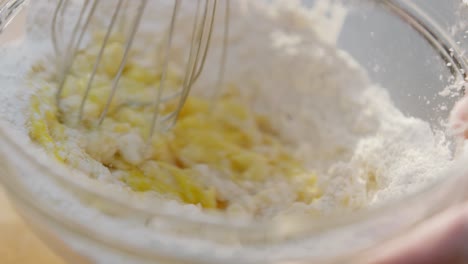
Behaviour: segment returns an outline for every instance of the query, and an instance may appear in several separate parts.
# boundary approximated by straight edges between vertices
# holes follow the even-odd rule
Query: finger
[[[411,231],[406,235],[383,244],[371,254],[366,255],[367,261],[361,262],[371,264],[421,264],[452,263],[457,264],[468,263],[468,204],[463,204],[452,208],[442,214],[437,216]]]

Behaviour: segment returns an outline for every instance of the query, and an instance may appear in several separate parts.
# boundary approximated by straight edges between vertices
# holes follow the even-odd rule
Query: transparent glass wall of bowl
[[[337,263],[341,262],[352,263],[355,256],[388,238],[400,235],[430,216],[461,200],[466,185],[461,171],[452,171],[445,180],[425,191],[373,211],[355,214],[334,220],[319,221],[312,223],[307,219],[288,219],[276,227],[289,230],[273,240],[271,234],[279,233],[272,224],[242,230],[232,226],[213,226],[206,223],[192,222],[188,219],[174,219],[150,210],[142,211],[120,201],[116,201],[70,181],[63,170],[51,171],[35,158],[33,154],[25,152],[12,133],[2,126],[0,132],[0,178],[24,218],[38,231],[42,238],[71,263],[99,263],[103,255],[109,255],[116,259],[124,259],[131,263],[224,263],[238,263],[241,258],[246,263],[253,262],[243,249],[267,248],[272,245],[293,245],[298,237],[307,237],[312,241],[316,241],[316,247],[309,249],[317,253],[309,258],[296,260],[282,259],[276,263]],[[452,105],[460,97],[441,97],[439,92],[462,76],[460,66],[450,60],[465,60],[462,53],[468,42],[460,30],[452,37],[451,31],[454,25],[467,21],[466,8],[460,8],[461,1],[418,0],[414,1],[343,1],[352,6],[338,39],[338,46],[348,52],[365,67],[373,80],[387,88],[396,104],[408,115],[428,120],[437,129],[442,128],[440,120],[445,120]],[[105,208],[110,217],[140,214],[144,217],[153,217],[163,224],[165,230],[158,231],[169,233],[173,230],[187,230],[186,236],[194,236],[220,244],[232,238],[238,239],[242,255],[227,257],[222,261],[214,254],[203,259],[196,255],[182,256],[173,252],[164,252],[159,248],[139,246],[127,240],[122,230],[108,233],[91,224],[78,223],[72,216],[64,215],[52,205],[38,199],[29,192],[20,179],[28,176],[41,177],[66,189],[84,204],[98,203]],[[444,45],[453,45],[458,52],[451,58],[423,36],[429,32],[435,34]],[[425,33],[413,23],[402,20],[402,13],[424,23],[427,27]],[[400,15],[396,14],[392,7],[399,7]],[[312,7],[316,1],[303,1]],[[189,232],[192,227],[196,232]]]
[[[441,124],[446,120],[452,105],[460,97],[446,97],[438,95],[444,88],[455,82],[454,76],[458,81],[460,72],[454,69],[455,65],[446,58],[447,54],[443,54],[428,42],[421,34],[414,34],[416,29],[407,22],[402,21],[401,16],[396,16],[395,11],[388,8],[375,10],[375,12],[368,12],[364,7],[350,14],[345,24],[343,32],[339,41],[339,46],[351,53],[367,70],[372,79],[389,90],[396,105],[407,114],[427,120],[435,127],[442,128]],[[444,34],[447,39],[438,39],[444,42],[450,42],[458,47],[456,56],[462,57],[468,47],[467,32],[468,26],[466,25],[468,9],[461,0],[440,1],[436,0],[416,0],[412,1],[388,1],[407,10],[411,9],[411,15],[420,22],[433,24],[424,29],[431,34],[439,35]],[[463,59],[466,68],[466,54]],[[387,1],[379,1],[383,4]]]

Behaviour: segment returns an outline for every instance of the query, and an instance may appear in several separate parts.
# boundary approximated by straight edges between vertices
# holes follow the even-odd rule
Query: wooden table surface
[[[18,216],[14,211],[11,205],[7,199],[2,189],[0,189],[0,264],[64,264],[64,262],[46,247],[47,246],[32,233],[27,226]]]

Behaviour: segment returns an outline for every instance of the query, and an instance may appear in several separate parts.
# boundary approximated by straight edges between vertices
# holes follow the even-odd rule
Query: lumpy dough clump
[[[304,167],[304,161],[294,155],[281,136],[271,125],[270,116],[256,113],[247,103],[235,86],[226,87],[215,101],[200,96],[190,95],[179,113],[176,123],[167,131],[160,131],[150,134],[150,125],[156,107],[151,98],[156,98],[161,79],[161,73],[146,68],[131,59],[123,71],[117,91],[101,124],[97,124],[110,95],[113,78],[117,72],[125,45],[116,37],[108,44],[86,100],[83,98],[88,85],[89,76],[97,56],[93,51],[99,50],[100,41],[98,33],[96,39],[77,54],[72,68],[66,79],[59,104],[54,100],[58,88],[43,87],[31,99],[29,125],[31,138],[41,144],[60,161],[89,172],[92,177],[100,178],[104,174],[120,181],[136,192],[156,192],[166,198],[197,205],[209,209],[236,211],[263,216],[266,210],[275,206],[275,189],[270,187],[278,184],[293,202],[309,203],[321,196],[316,184],[316,174]],[[180,97],[170,100],[164,100],[159,107],[158,114],[164,117],[176,110]],[[170,72],[164,87],[176,94],[184,76]],[[79,114],[81,105],[84,110]],[[73,146],[70,141],[77,142]]]

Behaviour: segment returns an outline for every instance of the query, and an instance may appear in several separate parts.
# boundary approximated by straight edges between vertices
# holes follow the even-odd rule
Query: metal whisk
[[[150,131],[150,138],[158,130],[168,129],[174,125],[192,87],[203,71],[210,45],[211,38],[214,26],[215,15],[221,7],[217,0],[197,0],[196,12],[191,35],[191,39],[186,66],[181,87],[178,91],[172,94],[163,96],[167,77],[170,58],[170,50],[175,32],[175,26],[181,3],[181,0],[174,0],[172,15],[167,28],[167,38],[161,41],[165,44],[162,62],[162,67],[160,83],[153,102],[154,112],[151,120]],[[87,83],[85,92],[81,100],[78,115],[78,122],[82,121],[84,109],[94,82],[98,68],[102,61],[104,52],[114,29],[118,25],[117,21],[122,19],[130,24],[130,29],[124,43],[124,53],[117,72],[112,81],[111,91],[97,123],[101,124],[108,113],[111,103],[114,97],[134,40],[147,4],[148,0],[117,0],[115,8],[107,25],[107,31],[95,61]],[[56,95],[56,103],[60,110],[61,100],[67,75],[70,73],[75,57],[85,36],[91,29],[91,21],[96,16],[99,5],[105,1],[93,0],[84,0],[68,41],[59,40],[61,30],[62,30],[65,12],[73,0],[59,0],[53,17],[52,28],[52,40],[57,57],[63,60],[59,67],[61,67],[58,78],[58,89]],[[219,59],[220,63],[218,79],[218,87],[222,82],[226,60],[227,41],[229,26],[229,0],[224,0],[223,52]],[[168,114],[160,115],[160,107],[163,102],[179,98],[176,109]],[[134,14],[129,15],[128,9],[129,5],[138,5]]]

